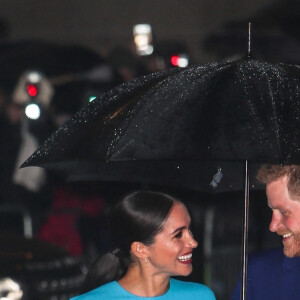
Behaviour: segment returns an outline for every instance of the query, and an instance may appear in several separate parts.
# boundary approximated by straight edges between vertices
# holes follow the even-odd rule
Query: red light
[[[173,55],[170,60],[172,65],[174,66],[178,66],[179,61],[180,57],[177,55]]]
[[[29,96],[34,97],[38,94],[38,89],[36,85],[32,84],[28,84],[26,87],[27,92]]]

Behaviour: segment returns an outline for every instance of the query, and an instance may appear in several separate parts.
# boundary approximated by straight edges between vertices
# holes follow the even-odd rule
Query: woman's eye
[[[181,238],[182,236],[182,231],[179,232],[173,237],[177,238]]]

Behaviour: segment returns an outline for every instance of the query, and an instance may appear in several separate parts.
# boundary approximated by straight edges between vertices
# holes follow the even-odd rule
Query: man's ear
[[[148,253],[148,247],[143,244],[144,243],[138,242],[133,242],[131,245],[131,252],[137,257],[143,259],[147,258],[149,256]]]

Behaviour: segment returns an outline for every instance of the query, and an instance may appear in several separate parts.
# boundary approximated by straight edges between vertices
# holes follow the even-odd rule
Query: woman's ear
[[[148,257],[148,248],[143,243],[139,242],[133,242],[131,245],[131,251],[135,256],[139,258],[144,259]]]

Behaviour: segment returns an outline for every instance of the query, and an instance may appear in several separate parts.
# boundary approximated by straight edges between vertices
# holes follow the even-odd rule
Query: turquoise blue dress
[[[168,291],[163,295],[155,297],[142,297],[131,294],[120,286],[117,281],[110,282],[84,294],[71,298],[71,300],[90,300],[113,299],[122,299],[149,300],[151,299],[162,300],[215,300],[215,296],[211,289],[206,286],[202,284],[197,283],[180,281],[175,279],[170,278],[170,287]]]

